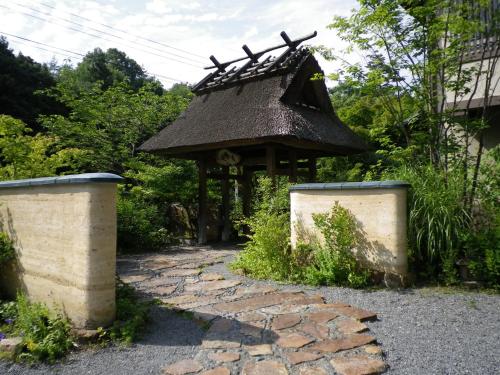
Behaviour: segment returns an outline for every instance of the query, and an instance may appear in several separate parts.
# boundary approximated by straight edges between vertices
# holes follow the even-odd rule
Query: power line
[[[206,61],[206,57],[198,54],[181,49],[161,42],[155,41],[155,40],[130,33],[122,29],[118,28],[99,22],[90,19],[74,13],[69,12],[65,12],[65,13],[84,20],[95,23],[112,30],[118,31],[127,35],[129,35],[134,37],[140,39],[168,48],[193,56]],[[39,2],[39,4],[50,9],[57,10],[57,8],[53,6],[43,2]],[[185,58],[187,57],[182,57]]]
[[[80,53],[53,46],[27,38],[4,32],[0,30],[0,34],[2,34],[22,40],[31,43],[44,46],[56,50],[58,50],[77,55],[84,57],[85,57],[85,55]],[[171,81],[182,82],[184,81],[175,78],[151,72],[148,73],[148,75],[153,76],[157,76]],[[37,47],[33,46],[33,47],[46,50],[46,51],[54,53],[58,53],[56,52],[50,51],[41,47]],[[71,57],[66,55],[65,55],[67,57]],[[76,59],[80,59],[82,58],[78,58]]]
[[[30,45],[30,44],[23,41],[18,40],[17,42],[16,40],[16,44],[20,44],[26,46],[27,46],[38,49],[44,51],[49,52],[53,54],[65,57],[68,59],[72,60],[73,59],[77,60],[81,60],[81,58],[73,56],[72,56],[58,52],[42,47],[35,45]]]
[[[183,61],[163,55],[158,54],[150,51],[144,50],[140,48],[134,47],[121,42],[116,41],[94,34],[65,25],[63,25],[54,22],[54,24],[67,29],[70,30],[100,39],[113,43],[118,43],[135,50],[153,55],[160,57],[164,59],[174,61],[183,64],[198,68],[202,68],[202,65],[197,65],[184,61]],[[46,22],[47,20],[32,14],[18,10],[15,10],[9,7],[0,4],[0,6],[7,9],[12,10],[30,17]],[[42,11],[38,13],[44,14]]]

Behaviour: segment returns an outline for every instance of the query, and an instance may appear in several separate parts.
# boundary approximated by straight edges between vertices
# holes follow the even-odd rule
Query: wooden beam
[[[266,168],[267,174],[272,180],[274,185],[275,181],[276,161],[276,156],[275,147],[271,145],[270,145],[266,147]]]
[[[316,181],[317,168],[316,163],[316,158],[309,158],[308,162],[309,164],[309,171],[308,182],[313,183]]]
[[[290,171],[289,180],[292,184],[293,183],[297,182],[297,155],[296,151],[292,149],[292,150],[289,151],[289,157]]]
[[[249,217],[251,214],[251,210],[252,188],[252,170],[246,167],[243,167],[243,182],[242,203],[243,213],[245,217]]]
[[[230,209],[230,190],[229,171],[229,167],[222,167],[222,173],[226,178],[222,179],[221,185],[222,197],[222,214],[223,226],[222,233],[221,237],[222,241],[229,241],[231,234]]]
[[[198,211],[198,244],[205,244],[207,241],[207,232],[208,214],[207,191],[207,165],[206,160],[198,160],[199,187],[198,185],[198,204],[199,202]]]

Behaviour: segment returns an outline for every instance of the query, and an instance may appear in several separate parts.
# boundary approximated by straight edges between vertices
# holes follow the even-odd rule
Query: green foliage
[[[13,243],[6,233],[2,232],[0,232],[0,270],[2,265],[11,260],[15,258],[15,251]]]
[[[140,302],[137,297],[133,288],[118,280],[116,291],[116,305],[117,313],[116,320],[109,329],[99,328],[99,336],[102,343],[112,341],[121,344],[128,345],[140,338],[143,333],[149,319],[149,315],[150,303],[144,302]]]
[[[351,213],[336,202],[328,214],[317,214],[313,216],[314,223],[321,233],[324,240],[324,244],[315,244],[310,249],[311,253],[309,256],[311,260],[309,265],[304,269],[304,276],[308,284],[317,285],[347,285],[356,288],[367,286],[369,279],[369,272],[362,269],[354,257],[352,252],[358,243],[359,235],[355,219]]]
[[[24,295],[20,294],[16,298],[17,315],[15,318],[15,328],[16,334],[20,334],[23,339],[23,352],[16,357],[20,360],[32,361],[44,361],[53,362],[57,359],[62,357],[69,351],[73,344],[70,332],[70,323],[61,315],[54,315],[43,305],[39,303],[30,303]]]
[[[84,152],[76,148],[62,148],[58,146],[58,141],[57,137],[50,137],[39,134],[32,136],[28,135],[31,131],[23,122],[6,115],[0,115],[0,180],[42,177],[45,176],[51,176],[60,173],[68,173],[74,171],[74,166],[78,165],[78,159],[84,155]]]

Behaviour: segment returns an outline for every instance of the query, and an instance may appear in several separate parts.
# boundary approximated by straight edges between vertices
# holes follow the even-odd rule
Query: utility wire
[[[113,43],[118,43],[132,49],[160,57],[164,59],[174,61],[183,64],[198,68],[202,68],[202,65],[197,65],[184,61],[178,60],[178,59],[159,54],[139,48],[128,45],[121,42],[116,41],[103,37],[104,36],[94,34],[78,29],[66,25],[62,25],[54,22],[54,24],[67,29],[70,30],[100,39]],[[12,10],[30,17],[46,22],[47,20],[32,14],[18,10],[16,10],[6,6],[0,5],[2,7],[7,9]],[[38,12],[43,13],[44,12]]]
[[[64,21],[71,24],[107,35],[124,41],[129,43],[129,41],[121,36],[101,30],[73,21],[70,19],[57,16],[50,13],[44,12],[17,2],[12,2],[18,6],[27,9],[30,11]],[[199,60],[195,60],[189,57],[184,56],[153,47],[147,45],[143,43],[134,42],[144,47],[152,49],[162,53],[166,53],[173,56],[183,59],[191,61],[199,64],[201,62]],[[73,13],[69,13],[70,15],[86,20],[90,22],[96,23],[96,22],[87,18],[77,15]],[[46,6],[52,9],[57,9],[42,3],[41,5]],[[123,31],[117,30],[119,31],[123,33]]]
[[[73,60],[81,60],[82,58],[74,56],[72,56],[59,52],[35,45],[32,45],[26,42],[19,40],[15,42],[17,43],[15,44],[20,44],[26,46],[27,46],[38,49],[44,51],[49,52],[53,54],[65,57],[68,59]]]
[[[44,46],[55,50],[59,50],[68,53],[74,54],[80,56],[85,57],[85,55],[80,53],[53,46],[27,38],[4,32],[0,30],[0,34],[6,35],[10,37],[16,38],[24,41],[38,45]],[[171,77],[151,72],[146,74],[153,76],[157,76],[171,81],[182,82],[181,80]],[[54,53],[58,52],[50,51],[42,47],[32,46],[46,51]],[[81,59],[81,57],[72,57],[76,59]],[[72,58],[70,56],[64,55],[64,56]]]
[[[118,28],[96,21],[90,19],[71,12],[65,12],[68,14],[81,19],[98,24],[109,29],[117,31],[134,37],[140,39],[168,48],[193,56],[206,61],[206,57],[195,53],[191,52],[160,42],[144,37],[134,34],[129,33],[129,32],[122,29]],[[56,10],[57,8],[53,6],[43,2],[38,3],[43,6],[51,9]]]

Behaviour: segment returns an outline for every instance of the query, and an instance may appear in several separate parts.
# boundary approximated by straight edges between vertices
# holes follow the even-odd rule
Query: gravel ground
[[[329,302],[338,300],[378,312],[379,321],[367,323],[381,345],[390,367],[387,374],[466,374],[491,375],[500,374],[500,295],[490,295],[475,293],[447,293],[434,289],[423,289],[363,291],[341,288],[315,288],[300,286],[286,286],[286,289],[299,289],[322,294]],[[74,353],[63,362],[52,366],[40,365],[29,367],[0,361],[0,374],[135,374],[159,374],[164,364],[194,357],[198,350],[203,332],[195,323],[155,306],[152,316],[154,321],[142,341],[128,348],[109,348],[83,351]],[[207,270],[224,274],[229,279],[238,277],[228,272],[223,264],[217,264]]]

